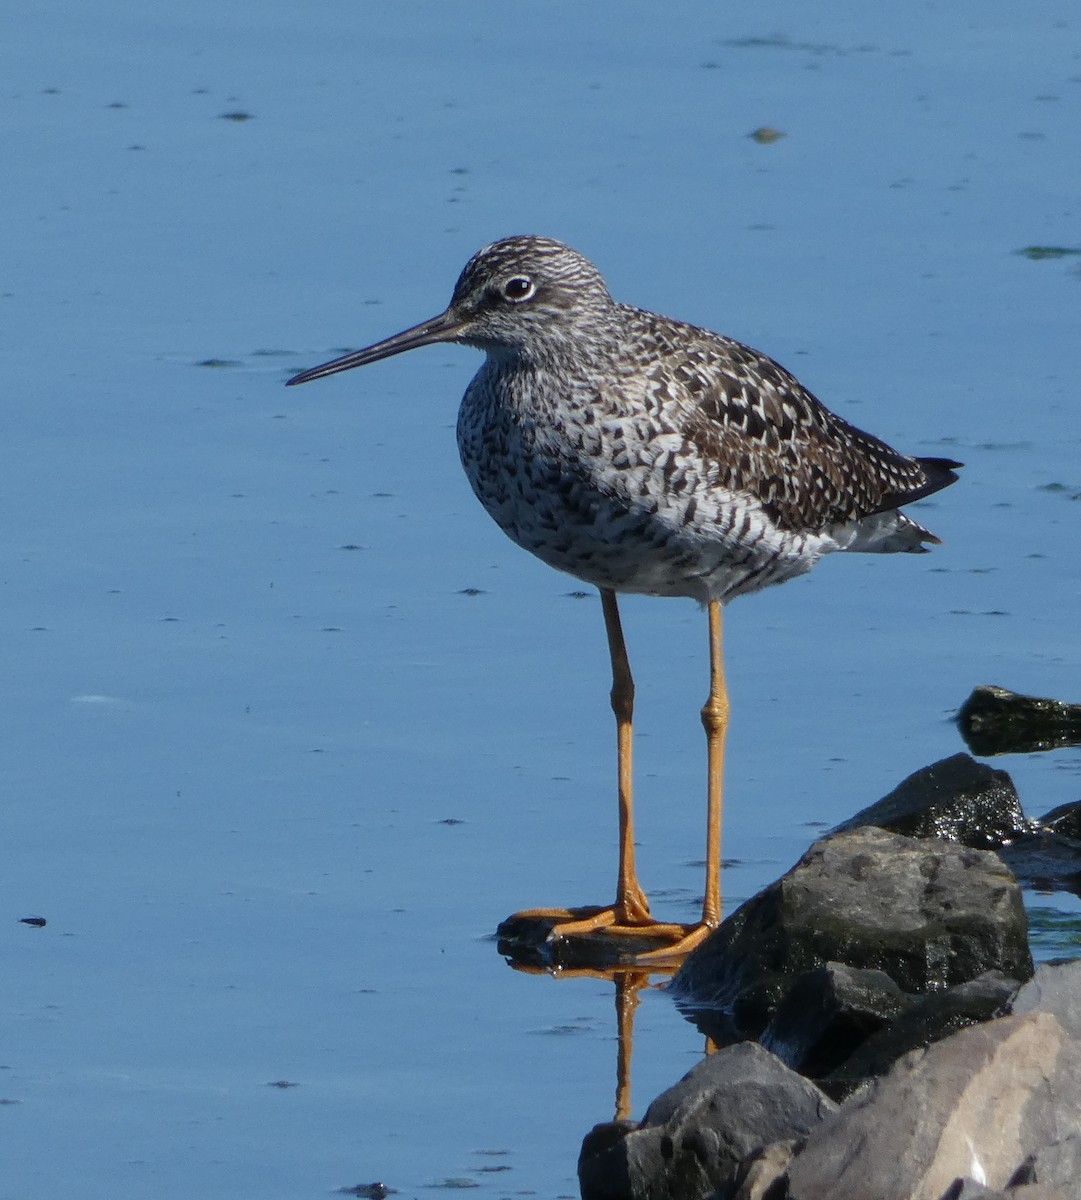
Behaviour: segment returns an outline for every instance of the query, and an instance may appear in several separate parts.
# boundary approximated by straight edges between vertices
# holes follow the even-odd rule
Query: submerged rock
[[[680,1006],[713,1039],[723,1044],[761,1035],[801,976],[833,962],[861,971],[882,971],[902,992],[919,994],[960,984],[993,969],[1023,981],[1033,973],[1024,910],[1016,880],[995,855],[948,842],[906,838],[872,826],[820,840],[788,873],[742,906],[687,959],[669,987]]]
[[[1011,846],[1003,847],[999,854],[1019,880],[1032,887],[1044,891],[1065,890],[1081,896],[1081,842],[1042,828],[1020,839]]]
[[[1081,744],[1081,705],[1017,694],[996,686],[976,687],[958,712],[957,723],[966,743],[974,753],[985,755],[1009,753],[1028,753]]]

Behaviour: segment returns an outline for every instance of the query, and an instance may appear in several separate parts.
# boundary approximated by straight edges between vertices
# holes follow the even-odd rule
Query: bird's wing
[[[676,415],[675,424],[688,447],[702,458],[714,484],[755,496],[782,529],[819,529],[900,507],[954,480],[947,461],[909,458],[831,413],[785,369],[763,354],[730,339],[709,334],[709,339],[683,346],[680,354],[663,357],[648,373],[650,390]]]

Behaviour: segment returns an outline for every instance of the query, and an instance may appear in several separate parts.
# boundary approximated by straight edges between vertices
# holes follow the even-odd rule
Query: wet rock
[[[1081,842],[1053,831],[1040,829],[999,850],[1000,855],[1019,880],[1039,890],[1065,890],[1081,895]]]
[[[1013,1014],[1024,1015],[1033,1012],[1050,1012],[1071,1035],[1081,1043],[1081,959],[1063,963],[1047,963],[1040,966],[1031,979],[1017,992],[1010,1007]]]
[[[1036,822],[1040,828],[1081,843],[1081,801],[1060,805],[1046,814]]]
[[[1052,1014],[1039,1012],[1009,1017],[964,1030],[927,1048],[903,1056],[885,1076],[857,1093],[815,1131],[791,1161],[785,1176],[788,1200],[939,1200],[964,1177],[981,1179],[987,1187],[1003,1189],[1030,1157],[1068,1140],[1081,1126],[1081,1045],[1069,1036]]]
[[[815,1080],[827,1075],[847,1059],[855,1048],[886,1026],[911,1003],[912,999],[884,971],[856,969],[840,963],[828,963],[796,977],[759,1040],[789,1066]]]
[[[639,1128],[638,1123],[630,1120],[617,1120],[596,1125],[585,1137],[579,1154],[578,1171],[580,1190],[583,1200],[625,1200],[650,1196],[646,1179],[652,1180],[657,1169],[649,1154],[630,1138]]]
[[[757,1044],[743,1043],[710,1055],[651,1104],[639,1126],[624,1121],[596,1127],[584,1140],[578,1166],[582,1200],[698,1200],[709,1195],[732,1196],[743,1163],[765,1144],[802,1138],[836,1107],[819,1090]]]
[[[1033,823],[1031,831],[1000,851],[1004,860],[1019,879],[1033,887],[1043,890],[1068,890],[1081,895],[1081,801],[1060,806]]]
[[[966,743],[974,753],[985,755],[1008,753],[1027,753],[1081,744],[1081,705],[1017,694],[996,686],[980,686],[974,690],[958,712],[957,722]]]
[[[825,1078],[816,1078],[819,1085],[835,1100],[844,1099],[861,1085],[887,1072],[895,1061],[910,1051],[928,1046],[963,1028],[989,1020],[1005,1012],[1021,986],[1019,981],[996,971],[989,971],[972,980],[948,989],[909,999],[910,1005],[892,1021],[877,1032],[870,1035],[847,1059]]]
[[[1081,838],[1072,835],[1081,832],[1081,803],[1061,807],[1040,821],[1026,820],[1009,774],[979,763],[963,752],[909,775],[892,793],[839,825],[834,833],[872,824],[907,836],[953,840],[976,848],[995,849],[1018,878],[1029,885],[1049,890],[1069,890],[1081,895]]]
[[[800,975],[830,963],[842,963],[859,971],[884,971],[903,992],[918,993],[947,988],[994,969],[1023,980],[1032,974],[1023,906],[1016,880],[995,855],[944,841],[909,839],[872,826],[833,836],[815,844],[791,871],[739,908],[685,962],[669,987],[676,1000],[702,1030],[722,1044],[761,1034]]]
[[[835,833],[872,824],[909,837],[949,839],[980,849],[996,849],[1031,831],[1032,825],[1025,817],[1012,780],[1007,773],[978,762],[967,754],[959,753],[915,772],[904,780],[887,796],[837,826]]]

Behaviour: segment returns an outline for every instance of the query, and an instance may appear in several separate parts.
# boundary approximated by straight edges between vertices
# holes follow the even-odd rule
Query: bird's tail
[[[853,522],[834,534],[844,550],[853,552],[884,553],[906,552],[911,553],[925,553],[929,544],[940,544],[940,538],[905,514],[896,510],[872,514],[857,522]]]
[[[918,458],[917,462],[922,470],[923,480],[918,486],[905,492],[884,496],[880,510],[846,526],[836,534],[844,549],[858,552],[889,553],[901,552],[918,553],[926,552],[929,545],[941,544],[938,537],[900,510],[902,506],[916,501],[935,493],[957,481],[956,469],[962,467],[961,463],[945,458]]]

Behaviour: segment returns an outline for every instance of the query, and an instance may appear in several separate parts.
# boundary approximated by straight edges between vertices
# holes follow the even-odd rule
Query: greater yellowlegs
[[[729,600],[805,573],[829,551],[918,552],[939,539],[898,509],[956,481],[952,459],[907,457],[827,411],[788,371],[763,354],[726,337],[614,301],[599,271],[579,253],[551,239],[522,235],[484,247],[466,264],[445,312],[395,336],[297,375],[287,382],[295,385],[437,342],[472,345],[487,355],[461,402],[456,435],[464,469],[480,502],[511,539],[550,565],[599,588],[612,664],[611,702],[617,722],[620,849],[616,899],[612,905],[582,909],[540,909],[517,915],[552,920],[551,939],[601,931],[620,937],[649,937],[665,957],[682,956],[719,923],[723,757],[729,709],[722,654],[722,608]],[[616,602],[619,592],[694,598],[708,610],[711,685],[701,714],[708,745],[708,808],[705,899],[700,923],[690,926],[654,921],[635,869],[632,790],[632,722],[634,687]]]

